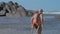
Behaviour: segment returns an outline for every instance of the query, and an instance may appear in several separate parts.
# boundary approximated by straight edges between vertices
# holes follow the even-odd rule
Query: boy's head
[[[35,9],[34,14],[39,13],[37,9],[36,11]]]

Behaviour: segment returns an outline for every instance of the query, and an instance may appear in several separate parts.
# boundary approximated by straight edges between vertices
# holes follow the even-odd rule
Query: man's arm
[[[43,14],[40,14],[40,18],[42,26],[44,24],[43,21]]]

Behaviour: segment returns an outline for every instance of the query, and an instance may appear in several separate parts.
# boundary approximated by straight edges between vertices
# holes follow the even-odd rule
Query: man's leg
[[[42,30],[42,27],[40,26],[39,25],[36,31],[37,31],[37,34],[41,34]]]

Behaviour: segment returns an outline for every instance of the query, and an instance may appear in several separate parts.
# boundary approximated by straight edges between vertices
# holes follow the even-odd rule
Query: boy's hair
[[[37,9],[35,12],[34,10],[34,14],[37,13],[38,13]]]

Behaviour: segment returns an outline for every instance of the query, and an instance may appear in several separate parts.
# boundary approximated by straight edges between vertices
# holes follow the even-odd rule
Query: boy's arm
[[[33,33],[34,28],[33,23],[33,16],[31,19],[31,24],[32,28],[31,26],[32,30],[31,29],[32,33]]]

